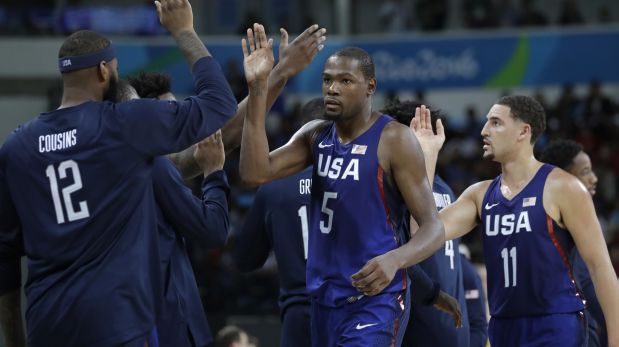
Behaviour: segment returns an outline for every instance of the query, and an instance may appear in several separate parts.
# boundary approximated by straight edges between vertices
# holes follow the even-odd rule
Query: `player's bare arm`
[[[5,341],[5,345],[8,347],[24,347],[25,343],[24,330],[22,325],[21,310],[21,290],[18,289],[0,296],[0,324]]]
[[[225,159],[224,145],[222,139],[222,132],[220,130],[195,145],[193,156],[203,172],[204,177],[206,177],[212,173],[219,170],[223,170]]]
[[[171,34],[175,40],[179,48],[187,60],[190,67],[193,67],[194,63],[203,57],[210,56],[210,54],[194,30],[193,21],[193,15],[191,6],[188,0],[161,0],[155,2],[160,22]]]
[[[406,244],[385,254],[372,259],[358,272],[352,276],[354,286],[367,295],[375,295],[379,293],[391,282],[397,270],[409,267],[425,259],[441,247],[444,242],[444,232],[438,216],[429,182],[426,176],[423,156],[419,143],[408,128],[398,123],[392,122],[387,125],[383,131],[379,146],[379,159],[386,175],[392,177],[402,196],[411,214],[419,224],[419,229],[415,236]]]
[[[482,206],[481,206],[484,195],[492,181],[488,180],[473,184],[466,189],[455,202],[447,206],[439,212],[439,216],[444,225],[445,231],[445,240],[452,240],[461,237],[465,235],[478,225]]]
[[[572,236],[578,250],[586,264],[592,279],[598,299],[602,308],[608,329],[609,346],[619,346],[619,283],[613,269],[600,226],[590,194],[585,187],[576,177],[556,168],[549,175],[546,184],[544,194],[544,207],[551,218],[567,229]]]
[[[281,35],[279,50],[279,61],[268,76],[267,111],[271,108],[277,98],[281,93],[288,79],[296,75],[310,64],[321,49],[326,39],[326,29],[313,24],[290,43],[288,43],[288,33],[284,28],[280,29]],[[226,153],[230,153],[241,144],[241,138],[247,107],[248,97],[239,102],[237,115],[221,129]],[[198,175],[201,171],[193,159],[193,152],[190,148],[182,152],[173,155],[172,159],[187,179]]]
[[[248,107],[243,129],[242,142],[240,156],[240,175],[242,180],[251,187],[298,172],[309,165],[311,158],[311,151],[309,137],[315,123],[309,123],[298,131],[286,145],[270,153],[265,128],[267,78],[273,63],[272,43],[268,46],[264,28],[260,25],[255,25],[253,31],[249,28],[247,37],[248,46],[243,38],[243,47],[245,74],[249,89]]]

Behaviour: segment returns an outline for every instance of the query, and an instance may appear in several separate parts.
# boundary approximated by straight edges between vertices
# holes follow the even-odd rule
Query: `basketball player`
[[[13,133],[0,150],[0,262],[8,264],[4,245],[16,242],[13,230],[21,228],[25,253],[29,260],[29,277],[26,285],[28,346],[143,346],[157,341],[148,341],[155,326],[155,315],[162,295],[154,197],[151,175],[153,157],[185,149],[221,128],[236,113],[236,102],[219,66],[209,53],[193,29],[192,10],[187,0],[164,0],[156,3],[160,21],[173,36],[193,71],[198,95],[179,102],[144,100],[118,104],[101,101],[114,95],[117,78],[117,61],[110,41],[95,32],[81,31],[67,37],[59,51],[59,66],[63,79],[63,97],[60,109],[42,114]],[[21,285],[12,278],[9,284],[1,273],[4,294]]]
[[[407,322],[409,299],[405,269],[429,256],[443,244],[443,235],[424,169],[423,155],[411,131],[388,117],[372,111],[372,95],[376,88],[373,63],[368,53],[356,47],[339,50],[328,58],[323,73],[323,91],[326,120],[313,121],[302,127],[287,144],[269,154],[265,130],[266,80],[272,65],[272,41],[267,41],[263,26],[255,25],[248,32],[249,49],[244,38],[245,73],[249,88],[248,109],[244,125],[241,149],[240,172],[242,179],[251,185],[258,185],[299,172],[313,163],[307,270],[307,286],[311,301],[312,346],[352,346],[365,345],[388,346],[401,344],[402,330],[398,328]],[[404,202],[421,227],[411,242],[402,245],[403,235],[396,227],[401,225]]]
[[[578,178],[585,186],[592,196],[596,194],[597,181],[597,177],[592,168],[591,161],[588,155],[583,151],[583,147],[578,143],[571,140],[558,140],[549,144],[543,151],[540,158],[540,161],[556,166],[564,170]],[[575,248],[570,253],[570,259],[573,269],[574,275],[586,299],[588,331],[588,347],[607,346],[606,328],[605,320],[591,280],[591,277],[582,258]]]
[[[439,212],[449,240],[467,234],[480,222],[483,234],[485,263],[488,273],[488,291],[491,319],[489,325],[490,343],[495,346],[578,346],[585,344],[586,337],[583,317],[584,303],[573,278],[568,256],[574,243],[587,265],[606,319],[610,346],[619,346],[619,287],[605,245],[589,192],[577,178],[550,165],[539,162],[533,157],[533,144],[545,128],[545,114],[541,105],[532,98],[524,96],[507,96],[498,100],[488,112],[487,121],[482,131],[484,158],[501,163],[502,174],[493,180],[483,181],[469,187],[456,202]],[[425,142],[432,139],[433,135],[419,137],[425,151],[435,153],[427,158],[435,158],[438,150]],[[418,120],[415,126],[428,129],[429,115]]]

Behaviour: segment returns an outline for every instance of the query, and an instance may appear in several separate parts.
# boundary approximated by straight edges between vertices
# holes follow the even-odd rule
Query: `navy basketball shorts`
[[[380,294],[372,297],[364,296],[352,303],[337,307],[323,306],[312,299],[311,310],[311,338],[313,347],[400,347],[407,324],[410,310],[410,299],[409,290],[400,292]]]
[[[287,308],[283,314],[282,330],[281,335],[280,347],[311,347],[310,330],[310,304],[296,304]]]
[[[587,330],[583,312],[574,312],[576,313],[556,314],[518,318],[491,318],[488,329],[491,346],[510,347],[543,347],[580,347],[587,346]]]

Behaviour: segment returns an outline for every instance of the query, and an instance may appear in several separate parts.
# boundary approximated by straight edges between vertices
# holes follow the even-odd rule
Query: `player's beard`
[[[104,101],[110,101],[115,103],[118,102],[118,80],[116,76],[112,76],[110,79],[109,83],[108,88],[104,93],[103,98]]]

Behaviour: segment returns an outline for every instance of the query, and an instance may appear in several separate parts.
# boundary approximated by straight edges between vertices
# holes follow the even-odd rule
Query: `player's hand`
[[[279,49],[279,57],[278,68],[285,77],[288,78],[296,75],[311,63],[319,51],[323,49],[326,38],[326,29],[314,24],[308,28],[289,44],[288,41],[288,34],[286,30],[282,28],[280,29],[281,37]]]
[[[415,115],[411,121],[410,127],[416,136],[424,152],[438,154],[445,141],[445,134],[443,124],[439,118],[436,122],[436,133],[433,131],[431,119],[431,111],[424,104],[420,107],[417,107],[415,111]]]
[[[438,297],[434,306],[437,309],[445,312],[449,314],[453,318],[455,327],[460,329],[462,326],[462,314],[459,305],[458,301],[453,297],[441,290],[438,295]]]
[[[222,139],[221,130],[218,131],[200,142],[194,145],[194,152],[193,154],[194,158],[202,170],[204,175],[207,176],[211,173],[223,169],[225,158],[225,153]]]
[[[193,23],[193,17],[192,8],[188,0],[157,0],[155,3],[160,23],[173,35],[187,30],[192,31],[194,30]]]
[[[273,46],[273,40],[267,38],[264,28],[262,25],[255,23],[253,29],[249,28],[247,30],[247,40],[242,38],[242,47],[244,59],[244,67],[246,80],[248,84],[250,84],[256,81],[266,81],[274,65]]]
[[[396,261],[392,257],[390,253],[387,253],[376,257],[367,262],[361,270],[351,276],[352,280],[352,285],[357,288],[357,290],[365,295],[370,296],[377,295],[390,284],[393,279],[398,268]]]

